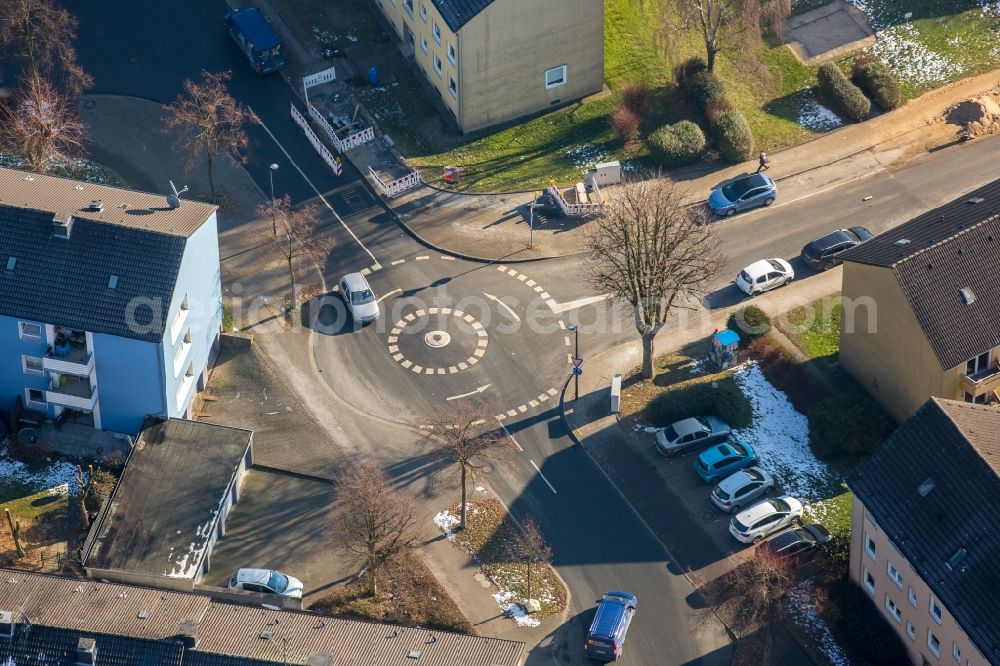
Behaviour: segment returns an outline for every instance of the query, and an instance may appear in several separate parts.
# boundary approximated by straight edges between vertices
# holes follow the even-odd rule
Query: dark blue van
[[[626,635],[637,606],[637,596],[621,591],[609,591],[599,600],[595,615],[586,636],[584,647],[586,656],[604,661],[615,661],[621,654]]]
[[[255,71],[262,74],[280,70],[286,65],[281,43],[257,8],[240,8],[226,14],[226,25],[231,36],[251,63]]]

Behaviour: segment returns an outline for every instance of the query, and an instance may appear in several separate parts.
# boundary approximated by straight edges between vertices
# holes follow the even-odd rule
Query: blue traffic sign
[[[577,376],[578,376],[582,375],[582,368],[578,367],[574,367],[573,370],[573,374]]]

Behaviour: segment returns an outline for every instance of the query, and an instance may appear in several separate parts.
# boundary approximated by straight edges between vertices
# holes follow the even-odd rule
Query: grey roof
[[[923,331],[943,368],[949,369],[1000,344],[1000,181],[996,181],[884,233],[842,254],[844,262],[855,262],[891,268]],[[975,295],[975,301],[967,304],[961,292],[970,288]]]
[[[493,0],[431,0],[452,32],[456,32],[493,2]]]
[[[1000,575],[995,564],[1000,557],[1000,484],[1000,410],[992,407],[932,398],[886,440],[876,454],[859,465],[847,483],[887,535],[990,663],[1000,663],[1000,595]],[[947,562],[962,548],[967,552],[953,568]]]
[[[168,666],[177,663],[183,666],[261,666],[274,663],[302,665],[315,653],[328,653],[337,666],[519,666],[524,646],[522,642],[337,618],[302,612],[272,610],[217,601],[207,596],[0,569],[0,609],[14,612],[15,634],[41,635],[45,638],[33,644],[35,650],[58,649],[67,644],[66,635],[96,637],[99,656],[104,642],[119,640],[141,640],[151,655],[162,655],[158,661],[110,661],[97,663]],[[197,622],[197,648],[184,651],[180,662],[170,660],[186,620]],[[0,656],[12,655],[10,644],[0,639]],[[281,644],[261,637],[261,633],[269,630],[281,640]],[[67,632],[37,632],[42,627],[61,629]],[[411,649],[421,652],[419,660],[408,657]]]
[[[58,238],[53,235],[53,213],[0,205],[0,315],[148,341],[161,341],[186,241],[185,237],[92,220],[85,216],[74,218],[69,239]],[[108,288],[112,275],[118,276],[115,288]]]
[[[125,470],[98,528],[85,562],[87,568],[141,573],[154,576],[193,577],[201,563],[209,539],[214,531],[221,505],[234,481],[236,471],[251,444],[252,431],[188,420],[148,418],[138,437]]]

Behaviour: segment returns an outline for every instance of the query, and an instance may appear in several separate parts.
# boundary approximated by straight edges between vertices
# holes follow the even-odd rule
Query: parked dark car
[[[831,538],[829,531],[820,524],[808,524],[801,527],[781,533],[764,542],[760,547],[783,557],[801,556],[811,553],[818,545],[828,542]]]
[[[803,262],[812,269],[819,271],[824,271],[835,266],[840,263],[839,255],[843,252],[873,238],[874,234],[864,227],[857,226],[835,231],[811,242],[803,247],[801,254]]]

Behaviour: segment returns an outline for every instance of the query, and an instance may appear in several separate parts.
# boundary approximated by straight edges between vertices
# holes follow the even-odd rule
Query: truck
[[[226,24],[230,35],[250,62],[257,73],[264,74],[280,70],[286,65],[282,44],[257,8],[250,7],[232,10],[226,16]]]

